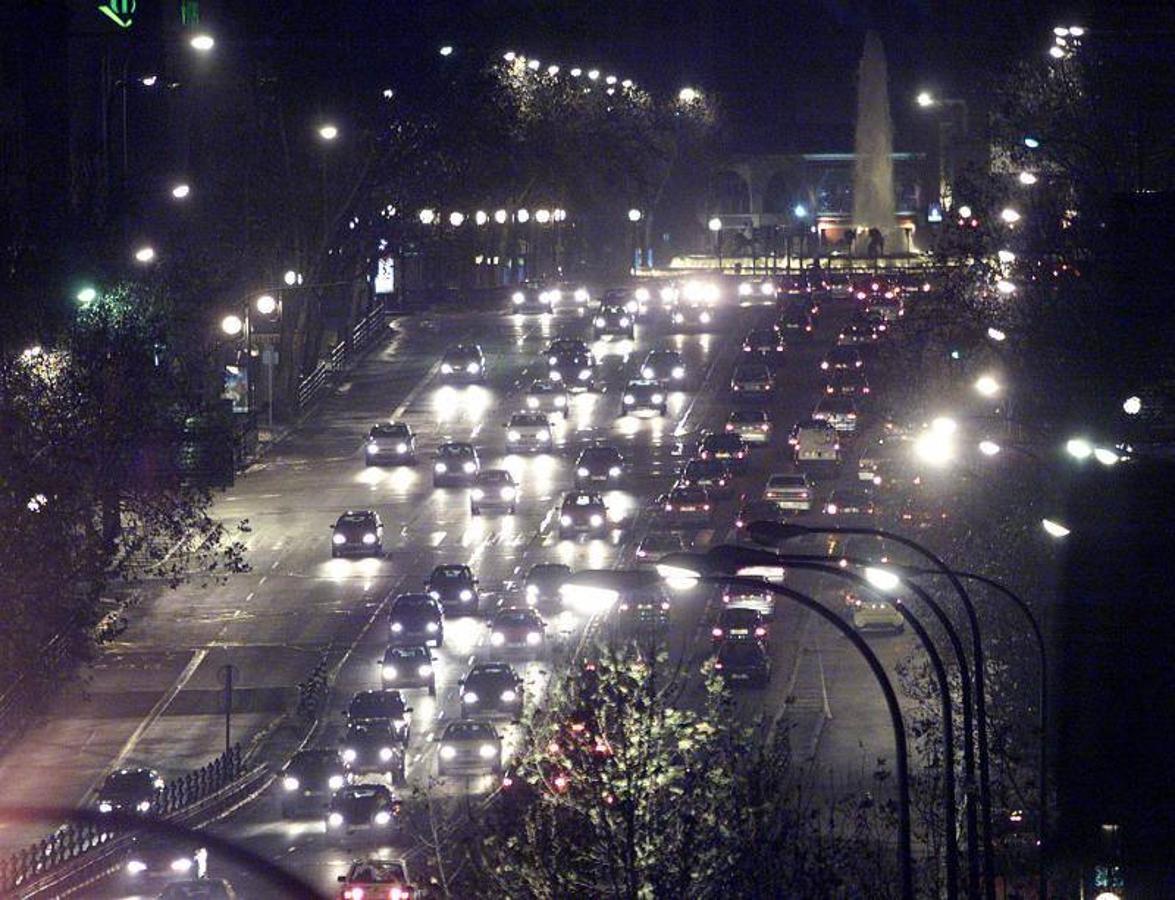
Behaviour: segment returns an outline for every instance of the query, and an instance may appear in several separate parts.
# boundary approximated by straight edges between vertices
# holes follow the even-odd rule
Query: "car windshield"
[[[337,524],[340,526],[352,526],[370,524],[373,518],[370,513],[348,513],[339,517]]]
[[[443,444],[438,448],[437,455],[442,458],[461,458],[472,454],[472,449],[469,445],[459,444]]]
[[[737,627],[754,625],[758,623],[760,615],[756,610],[740,607],[727,607],[721,613],[719,617],[719,622],[724,625]]]
[[[406,874],[403,864],[378,861],[359,863],[354,866],[348,876],[349,881],[365,884],[404,884],[406,880]]]
[[[764,366],[751,366],[741,365],[736,367],[733,378],[737,381],[763,381],[770,378],[770,371]]]
[[[613,448],[588,448],[583,451],[581,455],[581,461],[584,463],[613,463],[617,461],[619,457],[619,452]]]
[[[742,438],[736,435],[715,434],[707,437],[703,443],[703,448],[709,450],[714,450],[735,451],[741,449],[743,445]]]
[[[513,415],[509,423],[513,427],[548,427],[549,423],[544,414],[531,414],[521,413]]]
[[[548,382],[541,382],[535,381],[530,388],[530,393],[535,394],[558,393],[561,390]]]
[[[602,501],[597,495],[589,494],[578,494],[568,497],[565,501],[565,505],[576,507],[588,507],[601,505]]]
[[[673,533],[651,533],[642,540],[640,546],[642,550],[653,552],[669,552],[683,549],[684,543],[682,537]]]
[[[702,503],[707,499],[707,495],[704,489],[699,487],[683,487],[674,489],[671,493],[671,499],[676,502],[683,503]]]
[[[397,423],[395,424],[389,424],[373,426],[371,433],[373,437],[380,437],[394,439],[407,439],[410,435],[410,431],[408,425]]]
[[[571,573],[570,567],[557,564],[535,565],[527,574],[526,581],[530,583],[560,581],[567,578]]]
[[[159,896],[161,900],[227,900],[231,896],[223,882],[216,880],[201,879],[196,881],[175,883],[167,886]]]
[[[300,751],[291,758],[288,768],[306,774],[318,773],[333,769],[337,769],[339,765],[338,755],[334,751],[318,750]]]
[[[512,477],[509,472],[502,470],[483,470],[479,475],[477,479],[478,484],[489,485],[498,485],[507,484],[512,481]]]
[[[430,657],[427,649],[423,647],[390,647],[385,650],[384,659],[385,663],[427,661]]]
[[[723,477],[726,473],[726,469],[723,463],[719,461],[705,460],[692,460],[687,464],[684,475],[688,478],[714,478]]]
[[[472,577],[470,570],[463,566],[442,566],[434,569],[432,573],[431,580],[436,581],[469,581]]]
[[[732,424],[739,425],[757,425],[761,424],[767,420],[767,414],[759,410],[748,410],[746,411],[736,411],[731,413],[729,420]]]
[[[806,486],[805,478],[801,475],[777,475],[770,478],[769,487],[789,488],[794,487],[802,487]]]
[[[348,709],[349,715],[353,718],[367,718],[400,717],[404,712],[404,703],[398,692],[365,692],[357,695],[352,701]]]
[[[819,403],[818,410],[830,413],[842,414],[854,412],[855,408],[851,400],[846,398],[826,398]]]
[[[536,617],[534,613],[528,610],[509,610],[498,613],[494,623],[509,627],[516,626],[537,625]]]
[[[432,612],[436,609],[433,599],[424,594],[409,594],[400,596],[394,601],[393,610],[396,613],[407,612]]]
[[[153,788],[154,774],[146,771],[113,772],[106,780],[103,789],[106,793],[131,793],[146,790]]]
[[[470,722],[456,722],[449,725],[444,732],[444,740],[467,741],[480,741],[493,740],[497,737],[492,726],[486,723]]]
[[[774,346],[778,343],[777,339],[773,333],[768,330],[762,329],[750,332],[745,339],[745,343],[749,346],[755,347]]]

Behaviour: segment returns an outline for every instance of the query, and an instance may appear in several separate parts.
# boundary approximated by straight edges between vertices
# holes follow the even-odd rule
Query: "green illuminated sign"
[[[133,17],[136,7],[136,0],[109,0],[104,4],[99,6],[98,10],[120,27],[125,29],[130,27],[133,21]]]

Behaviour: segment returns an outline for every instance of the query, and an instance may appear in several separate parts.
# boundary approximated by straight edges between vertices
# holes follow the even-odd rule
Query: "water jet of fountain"
[[[877,34],[871,31],[866,34],[864,49],[858,71],[853,198],[853,224],[857,229],[864,228],[875,238],[880,235],[889,253],[900,252],[895,216],[892,152],[893,139],[888,92],[887,68],[883,46]],[[861,236],[858,250],[865,250],[864,243],[870,244],[869,255],[876,255],[877,241]]]

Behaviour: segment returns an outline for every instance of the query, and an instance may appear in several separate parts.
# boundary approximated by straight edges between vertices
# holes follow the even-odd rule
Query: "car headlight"
[[[476,692],[468,691],[462,695],[462,702],[469,704],[474,704],[478,702],[479,698]]]
[[[389,811],[385,810],[379,810],[374,817],[374,823],[379,826],[385,826],[389,824],[391,820],[391,815]]]
[[[433,673],[433,667],[429,664],[422,664],[418,669],[418,676],[422,678],[430,677]]]
[[[626,404],[631,404],[635,403],[635,396],[630,393],[623,395],[623,402]]]
[[[501,693],[500,698],[503,703],[511,703],[517,701],[517,693],[512,689],[507,689]]]
[[[426,625],[426,632],[430,634],[435,634],[438,630],[438,623],[429,621]]]
[[[539,594],[539,589],[537,585],[530,584],[526,586],[525,593],[528,598],[536,598]]]
[[[480,500],[484,498],[484,490],[480,488],[475,488],[471,493],[474,500]]]
[[[369,443],[366,448],[368,453],[374,453],[378,452],[379,448],[378,444],[374,443]]]
[[[459,599],[462,601],[468,601],[472,599],[473,595],[472,591],[469,589],[462,589],[459,593]]]
[[[193,865],[193,859],[186,857],[178,858],[172,861],[169,867],[173,872],[184,873],[189,872]]]
[[[560,524],[564,526],[570,526],[572,523],[572,516],[565,514],[560,515]]]
[[[556,382],[560,382],[563,377],[561,372],[557,370],[553,370],[549,372],[549,376],[550,380]]]
[[[500,491],[500,497],[504,500],[510,500],[514,499],[516,492],[513,487],[503,487]]]
[[[551,289],[548,293],[548,299],[552,302],[560,302],[562,299],[562,294],[560,289]]]
[[[440,600],[440,594],[436,589],[428,591],[429,596],[433,599]]]
[[[609,475],[612,477],[618,477],[621,473],[621,468],[618,466],[612,466],[609,470]]]
[[[285,776],[282,781],[282,786],[285,791],[296,791],[300,786],[300,782],[296,777],[290,776]]]
[[[462,469],[465,474],[473,474],[476,469],[475,463],[471,461],[468,461],[462,464]]]
[[[408,446],[406,442],[401,442],[396,445],[396,452],[402,454],[406,453],[408,450]]]
[[[375,544],[376,540],[376,535],[373,533],[367,533],[363,535],[362,542],[366,545],[371,545]]]
[[[136,810],[141,813],[144,813],[149,811],[151,807],[151,802],[148,800],[144,800],[137,803]]]
[[[663,395],[659,393],[655,393],[651,395],[651,403],[656,404],[660,404],[664,399]]]
[[[395,680],[398,676],[398,671],[396,667],[391,665],[386,665],[382,667],[382,677],[387,680]]]
[[[521,291],[515,292],[512,296],[512,301],[515,305],[519,305],[525,302],[525,296]]]
[[[342,814],[338,812],[331,812],[327,818],[327,826],[336,828],[341,827],[344,821],[344,818]]]
[[[336,774],[329,777],[328,782],[328,788],[333,791],[341,789],[344,783],[344,776]]]
[[[630,313],[634,313],[638,311],[639,306],[636,300],[631,300],[626,302],[624,306],[625,311]]]
[[[752,288],[750,284],[745,283],[738,285],[738,296],[749,296],[752,292]]]
[[[527,396],[527,407],[531,409],[536,409],[539,407],[540,403],[539,399],[534,396]]]
[[[502,646],[505,642],[505,635],[499,631],[493,631],[490,638],[492,646]]]
[[[346,540],[346,536],[343,533],[335,532],[332,537],[332,542],[337,545],[345,544]]]
[[[704,324],[711,322],[711,316],[709,312],[704,311],[699,314],[699,321]]]
[[[590,298],[589,292],[584,288],[575,289],[574,298],[577,302],[582,303],[587,302]]]
[[[507,439],[512,442],[516,442],[519,441],[521,436],[519,431],[511,429],[507,433]]]
[[[391,761],[393,754],[391,747],[382,747],[379,751],[379,759],[384,762]]]
[[[621,317],[619,320],[620,327],[628,327],[630,324],[630,319],[626,317]]]
[[[641,369],[641,374],[643,378],[647,379],[651,379],[654,377],[655,373],[654,369],[650,366],[646,366]]]
[[[531,646],[537,646],[541,641],[542,636],[540,632],[528,632],[526,638],[527,644]]]
[[[592,514],[589,520],[592,527],[600,527],[603,523],[603,516],[597,513],[598,514]]]
[[[437,473],[445,473],[447,470],[447,465],[443,462],[437,462],[434,466],[434,471]]]
[[[650,294],[647,288],[642,287],[635,290],[634,295],[638,301],[648,301],[650,298]]]
[[[602,317],[596,317],[594,321],[595,327],[604,327],[605,323],[605,319]]]
[[[685,372],[684,367],[678,366],[672,369],[671,374],[674,379],[680,379],[684,378]]]
[[[556,395],[553,401],[556,408],[562,408],[566,406],[567,400],[565,396],[561,395]]]
[[[457,754],[457,748],[451,745],[443,745],[440,749],[440,758],[446,760],[451,760],[455,758]]]
[[[676,324],[682,324],[684,321],[684,315],[678,311],[673,314],[673,322]]]
[[[838,506],[834,503],[827,503],[826,506],[825,512],[830,515],[835,515],[838,511]]]
[[[769,296],[775,293],[775,286],[770,283],[763,283],[760,287],[760,292],[765,296]]]
[[[480,745],[479,750],[479,756],[483,759],[491,759],[496,756],[498,752],[495,746],[489,743]]]
[[[577,468],[576,473],[579,477],[588,477],[590,473],[589,468],[582,466]]]
[[[591,369],[581,369],[578,375],[580,381],[584,381],[588,380],[591,376]]]
[[[343,760],[348,763],[354,762],[357,757],[357,751],[353,748],[345,748],[342,754]]]
[[[551,440],[551,435],[549,431],[539,432],[536,436],[538,441],[543,442],[547,442]]]
[[[390,629],[392,633],[401,633],[403,630],[403,624],[398,621],[391,623]]]
[[[146,871],[148,867],[147,864],[139,860],[130,860],[126,865],[126,871],[131,875],[136,875]]]
[[[466,365],[466,369],[467,373],[472,374],[477,374],[480,370],[480,366],[476,363],[472,362]]]
[[[113,811],[113,805],[107,801],[103,801],[98,804],[98,809],[100,813],[109,813]]]

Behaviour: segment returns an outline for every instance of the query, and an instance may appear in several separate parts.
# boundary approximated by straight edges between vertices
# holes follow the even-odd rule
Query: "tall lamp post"
[[[948,145],[947,132],[953,125],[945,116],[938,119],[938,158],[940,198],[945,208],[949,208],[954,177],[954,161],[948,166]],[[939,98],[928,91],[922,91],[914,98],[918,107],[929,111],[953,108],[960,110],[960,134],[963,139],[967,138],[968,133],[969,113],[966,101],[958,98]]]
[[[723,224],[720,217],[716,216],[710,218],[707,224],[708,229],[715,236],[715,249],[718,265],[719,275],[723,270],[722,245],[722,234]]]
[[[631,226],[631,241],[632,263],[630,267],[630,274],[635,275],[640,267],[641,253],[641,248],[639,236],[639,224],[643,217],[642,211],[635,207],[628,210],[627,216]]]

